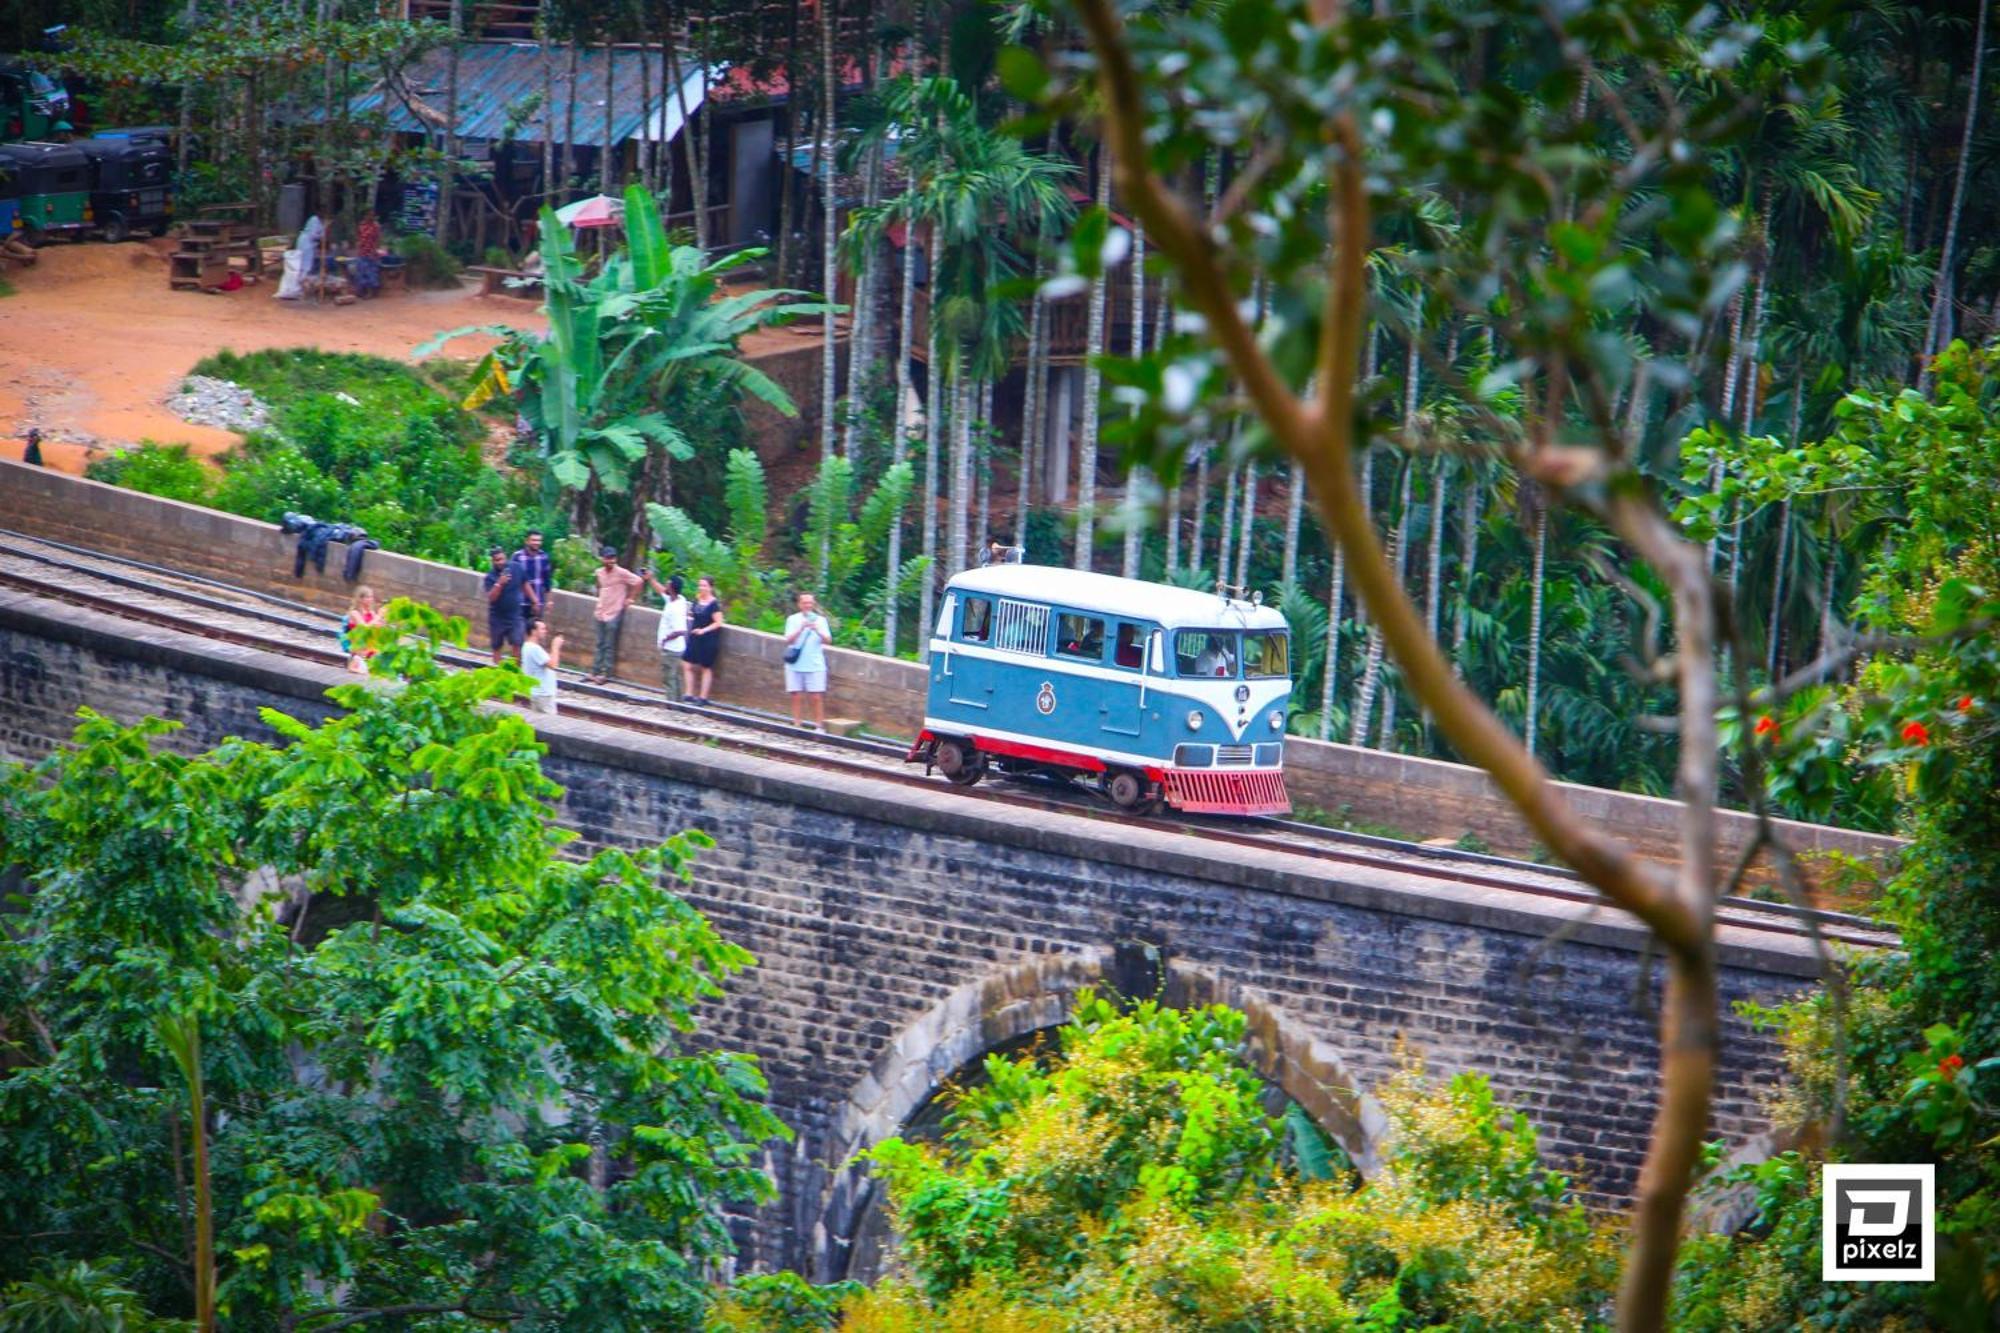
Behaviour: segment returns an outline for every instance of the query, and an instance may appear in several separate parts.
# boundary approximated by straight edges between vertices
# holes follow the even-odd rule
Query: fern
[[[747,449],[731,450],[727,461],[725,481],[725,499],[730,518],[730,543],[739,562],[746,567],[754,566],[762,559],[767,533],[768,496],[764,470],[754,451]]]

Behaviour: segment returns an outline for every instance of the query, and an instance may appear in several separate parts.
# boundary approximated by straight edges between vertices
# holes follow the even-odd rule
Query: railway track
[[[0,529],[0,585],[131,621],[325,665],[345,662],[334,641],[339,615],[282,597]],[[1215,844],[1282,852],[1320,861],[1574,903],[1581,911],[1604,906],[1600,895],[1567,870],[1457,849],[1415,844],[1276,818],[1136,817],[1112,810],[1106,801],[1082,785],[1004,780],[952,791],[964,799],[1140,827]],[[936,792],[945,788],[941,780],[916,774],[904,765],[905,746],[890,741],[805,731],[774,715],[726,705],[694,705],[668,700],[663,691],[626,682],[594,685],[564,673],[563,714],[642,734],[721,748],[777,762],[847,773]],[[1726,898],[1718,905],[1717,922],[1740,930],[1865,947],[1895,947],[1897,936],[1879,924],[1854,915],[1742,898]],[[487,665],[486,655],[447,647],[439,659],[457,669]]]

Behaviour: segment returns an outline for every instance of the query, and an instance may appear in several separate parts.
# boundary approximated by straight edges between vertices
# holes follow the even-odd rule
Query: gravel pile
[[[246,433],[263,428],[269,420],[269,408],[250,391],[226,380],[198,375],[188,377],[179,392],[168,400],[167,406],[181,418],[192,423]]]

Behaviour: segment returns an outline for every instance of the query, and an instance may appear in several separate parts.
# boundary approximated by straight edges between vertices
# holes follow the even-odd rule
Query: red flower
[[[1928,745],[1930,737],[1927,727],[1922,723],[1914,720],[1905,724],[1901,731],[1901,736],[1904,741],[1918,746],[1924,746]]]
[[[1960,713],[1969,713],[1974,709],[1974,701],[1973,697],[1968,695],[1960,698],[1957,702],[1957,708]]]
[[[1940,1062],[1938,1067],[1940,1076],[1948,1080],[1953,1078],[1964,1066],[1964,1059],[1959,1055],[1953,1053]]]
[[[1754,734],[1761,736],[1775,734],[1779,728],[1778,724],[1770,715],[1761,715],[1754,726]]]

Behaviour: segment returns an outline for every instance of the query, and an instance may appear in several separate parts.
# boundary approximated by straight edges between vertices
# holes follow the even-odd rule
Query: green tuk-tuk
[[[66,233],[75,237],[93,226],[93,215],[90,203],[90,161],[82,151],[70,145],[43,143],[0,144],[0,157],[17,182],[19,211],[14,224],[18,234],[30,244],[37,244],[50,236]]]
[[[129,137],[102,136],[79,141],[74,145],[90,160],[92,177],[90,203],[95,222],[106,241],[121,242],[136,230],[148,230],[155,236],[164,235],[172,218],[171,188],[172,156],[164,140],[134,133]]]

